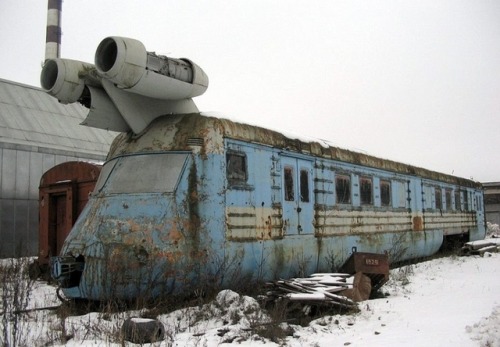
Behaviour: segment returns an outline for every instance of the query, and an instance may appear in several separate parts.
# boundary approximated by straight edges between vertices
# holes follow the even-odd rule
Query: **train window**
[[[476,196],[476,206],[477,206],[476,210],[478,211],[482,211],[483,209],[482,205],[482,201],[480,197],[478,196]]]
[[[390,206],[391,204],[391,182],[386,180],[381,180],[380,183],[381,204],[383,206]]]
[[[464,204],[464,209],[465,211],[469,211],[469,205],[468,192],[466,191],[463,192]]]
[[[455,210],[460,211],[461,211],[461,195],[459,190],[457,189],[456,188],[454,192],[455,198]]]
[[[226,154],[226,169],[227,179],[230,185],[246,184],[247,179],[247,159],[245,154],[240,152],[236,153],[230,152]]]
[[[309,173],[307,169],[301,169],[300,174],[300,197],[302,202],[309,202]]]
[[[436,209],[442,209],[442,193],[441,188],[435,188],[435,199]]]
[[[104,190],[109,193],[157,193],[174,192],[188,154],[176,153],[170,153],[168,154],[155,154],[133,155],[119,158],[107,181],[104,186]]]
[[[365,178],[360,178],[360,192],[361,204],[364,205],[370,205],[374,202],[372,202],[373,191],[372,180],[373,179],[364,177]]]
[[[451,191],[451,189],[445,189],[445,196],[446,210],[449,211],[452,209]]]
[[[403,208],[406,207],[407,196],[407,192],[406,183],[404,182],[398,181],[394,183],[396,184],[395,185],[397,202],[395,202],[395,207]]]
[[[350,177],[348,176],[342,175],[336,177],[336,185],[335,189],[337,201],[337,203],[342,204],[350,204],[351,202],[351,188]]]
[[[288,201],[295,201],[294,182],[293,168],[286,166],[288,167],[284,167],[284,186],[285,200]]]
[[[433,207],[432,203],[433,203],[432,197],[433,193],[432,188],[431,186],[423,186],[423,192],[424,208],[427,208],[432,209]]]

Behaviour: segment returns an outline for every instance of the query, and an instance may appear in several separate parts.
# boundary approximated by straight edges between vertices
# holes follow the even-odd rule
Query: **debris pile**
[[[372,287],[370,278],[359,271],[354,276],[344,273],[321,273],[313,274],[307,278],[294,278],[287,280],[280,280],[267,283],[268,289],[267,294],[268,300],[285,299],[292,301],[300,302],[304,304],[318,304],[334,306],[351,309],[357,307],[357,302],[369,299]]]
[[[389,278],[389,263],[387,254],[381,254],[358,252],[356,247],[353,247],[351,255],[340,269],[341,273],[316,273],[307,278],[295,278],[287,280],[279,280],[267,284],[268,289],[266,300],[276,300],[283,299],[308,305],[327,305],[350,309],[357,307],[357,302],[368,300],[372,292],[378,290]]]
[[[478,255],[483,256],[487,252],[500,252],[500,238],[491,238],[477,241],[468,242],[462,247],[461,252],[462,255]]]

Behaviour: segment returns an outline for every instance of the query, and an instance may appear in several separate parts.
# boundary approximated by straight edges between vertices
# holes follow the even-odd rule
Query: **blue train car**
[[[122,133],[114,141],[93,194],[66,241],[59,257],[53,259],[53,271],[67,297],[95,299],[151,297],[209,286],[235,287],[243,283],[335,270],[349,257],[354,247],[363,252],[388,253],[393,261],[429,256],[438,251],[447,235],[465,235],[470,240],[482,239],[485,233],[482,187],[476,182],[331,146],[325,143],[294,138],[275,131],[208,116],[198,113],[157,117],[141,134]]]
[[[428,256],[439,250],[446,236],[465,235],[471,240],[482,239],[485,233],[482,187],[475,182],[334,147],[319,141],[304,140],[266,129],[200,114],[192,98],[203,94],[208,86],[208,78],[201,68],[188,59],[175,59],[147,52],[142,42],[129,38],[109,37],[100,42],[95,55],[95,64],[59,58],[46,61],[41,74],[41,84],[46,91],[63,103],[80,103],[91,110],[82,124],[121,132],[113,143],[92,195],[66,240],[58,257],[52,258],[51,271],[67,297],[102,300],[147,298],[212,286],[233,288],[256,281],[335,270],[348,258],[354,247],[360,252],[389,253],[392,262]]]

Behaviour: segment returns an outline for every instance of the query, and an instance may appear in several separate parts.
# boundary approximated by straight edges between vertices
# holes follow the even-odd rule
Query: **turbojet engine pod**
[[[90,110],[82,124],[93,127],[115,131],[141,133],[157,117],[170,114],[183,114],[199,112],[192,98],[203,94],[208,86],[208,77],[200,67],[187,59],[175,59],[157,55],[147,51],[141,42],[134,39],[113,36],[104,39],[99,45],[95,54],[95,65],[74,60],[56,58],[45,62],[41,75],[41,85],[51,95],[55,97],[63,104],[79,102]]]
[[[90,72],[95,69],[94,65],[74,60],[57,58],[57,59],[48,60],[43,67],[40,80],[42,88],[48,93],[58,99],[61,103],[65,104],[77,102],[81,99],[85,86],[85,79],[90,80]]]
[[[119,88],[131,92],[156,99],[171,100],[187,99],[198,96],[204,93],[208,86],[208,77],[200,67],[187,59],[175,59],[157,55],[152,52],[147,52],[144,45],[140,41],[133,39],[113,36],[105,38],[98,46],[95,56],[95,65],[99,75],[115,84]]]

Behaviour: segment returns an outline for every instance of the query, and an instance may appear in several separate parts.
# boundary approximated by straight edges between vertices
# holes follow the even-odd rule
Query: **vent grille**
[[[187,145],[190,146],[202,146],[203,144],[203,139],[201,138],[189,138],[187,141]]]

